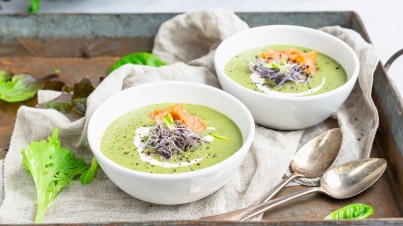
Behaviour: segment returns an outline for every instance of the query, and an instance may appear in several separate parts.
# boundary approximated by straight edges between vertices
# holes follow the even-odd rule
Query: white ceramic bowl
[[[299,26],[281,25],[271,25],[269,26],[256,27],[235,34],[222,42],[216,50],[214,62],[219,81],[223,89],[238,98],[248,107],[257,123],[264,126],[276,129],[287,130],[302,129],[319,123],[326,119],[339,108],[351,92],[357,79],[360,67],[358,58],[353,50],[345,43],[339,39],[327,33],[314,29]],[[349,80],[344,84],[336,89],[326,93],[309,96],[295,97],[273,94],[266,94],[251,90],[235,82],[224,73],[224,68],[230,59],[242,51],[259,47],[280,44],[291,45],[305,47],[316,50],[329,56],[338,62],[345,70]]]
[[[251,113],[241,102],[229,94],[223,91],[210,86],[187,82],[156,82],[129,88],[109,98],[98,107],[91,117],[88,128],[88,138],[90,146],[101,167],[108,177],[121,189],[134,197],[147,202],[167,205],[188,203],[206,197],[222,187],[234,172],[238,169],[250,147],[254,136],[255,126]],[[106,157],[100,150],[100,143],[103,133],[112,122],[126,113],[142,106],[167,102],[191,103],[210,107],[228,116],[238,125],[243,137],[243,146],[233,155],[221,162],[206,168],[190,172],[175,174],[153,174],[132,170],[119,165]]]

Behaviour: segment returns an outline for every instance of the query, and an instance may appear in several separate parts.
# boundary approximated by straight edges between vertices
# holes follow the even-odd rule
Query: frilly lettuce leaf
[[[49,206],[61,190],[66,186],[70,184],[73,178],[84,173],[87,169],[86,162],[82,159],[76,158],[74,154],[68,149],[61,146],[58,136],[59,129],[57,127],[54,131],[52,136],[48,138],[48,141],[44,140],[37,142],[33,142],[28,145],[27,149],[22,150],[22,164],[24,167],[32,177],[35,183],[37,194],[37,212],[35,220],[35,223],[41,223]]]

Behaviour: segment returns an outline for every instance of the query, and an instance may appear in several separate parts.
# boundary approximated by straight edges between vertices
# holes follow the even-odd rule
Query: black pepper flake
[[[176,172],[176,169],[174,169],[173,172]]]
[[[198,166],[200,166],[200,163],[195,164]]]
[[[358,141],[362,140],[360,139],[362,138],[357,138]]]
[[[341,68],[337,67],[334,69],[338,70]]]
[[[124,152],[124,156],[125,155],[129,154],[129,152]]]
[[[358,118],[354,118],[355,121],[358,121]]]

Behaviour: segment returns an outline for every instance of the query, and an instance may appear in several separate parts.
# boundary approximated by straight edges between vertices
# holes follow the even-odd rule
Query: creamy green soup
[[[251,71],[249,64],[256,56],[268,51],[269,50],[282,50],[292,48],[305,52],[311,51],[313,50],[297,46],[279,45],[272,45],[270,46],[266,46],[244,51],[238,54],[227,63],[224,70],[227,75],[233,80],[245,87],[254,90],[258,92],[267,93],[279,92],[286,93],[291,96],[305,96],[318,94],[327,92],[335,89],[347,82],[347,76],[342,66],[331,58],[321,53],[317,53],[316,63],[317,71],[309,78],[308,83],[288,81],[278,86],[268,79],[262,79]]]
[[[101,152],[108,158],[118,164],[127,168],[139,171],[160,174],[167,174],[187,172],[205,168],[220,162],[224,160],[236,152],[243,144],[242,134],[236,124],[224,114],[205,106],[190,104],[185,104],[185,107],[188,112],[200,118],[207,127],[206,129],[198,133],[202,138],[206,138],[210,142],[204,142],[199,148],[195,150],[178,153],[167,159],[158,154],[145,154],[151,151],[144,147],[144,143],[147,139],[147,129],[155,125],[155,122],[148,117],[149,112],[159,109],[163,109],[174,104],[170,103],[165,103],[146,106],[127,113],[116,120],[107,128],[102,137],[101,142]],[[218,134],[228,139],[213,138],[212,142],[210,134],[214,135]]]

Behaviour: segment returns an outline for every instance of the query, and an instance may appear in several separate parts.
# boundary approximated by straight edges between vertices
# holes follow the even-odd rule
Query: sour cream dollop
[[[326,78],[323,78],[321,84],[318,86],[314,88],[308,90],[304,92],[286,93],[276,91],[269,88],[268,86],[264,85],[265,81],[265,79],[261,77],[261,76],[255,73],[252,73],[250,76],[251,80],[254,82],[258,89],[265,93],[269,94],[273,94],[277,95],[293,97],[303,96],[307,95],[312,94],[318,91],[322,88],[326,81]]]

